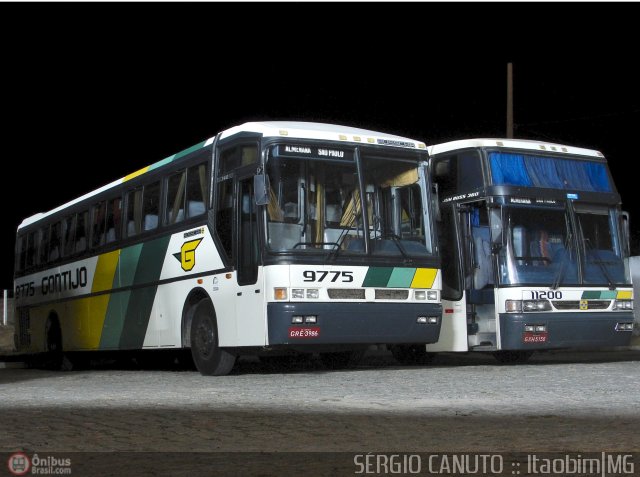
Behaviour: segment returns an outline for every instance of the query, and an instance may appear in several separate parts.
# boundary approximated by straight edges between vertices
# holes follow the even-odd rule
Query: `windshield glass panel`
[[[500,252],[500,279],[503,284],[522,284],[569,285],[578,283],[577,263],[574,242],[569,232],[568,221],[563,209],[516,208],[505,208],[507,243]]]
[[[625,268],[618,245],[615,222],[607,210],[577,211],[576,215],[584,242],[583,254],[585,259],[584,278],[585,283],[594,284],[619,284],[628,282],[625,278]]]
[[[272,251],[283,252],[363,255],[365,251],[364,237],[366,232],[370,241],[370,254],[376,255],[425,257],[432,255],[425,245],[425,229],[421,190],[418,184],[418,161],[414,159],[400,159],[361,154],[364,190],[360,191],[360,180],[353,150],[340,151],[331,158],[296,157],[285,156],[277,151],[323,151],[325,157],[332,149],[301,148],[276,146],[270,150],[266,169],[270,180],[270,201],[267,207],[267,245]]]

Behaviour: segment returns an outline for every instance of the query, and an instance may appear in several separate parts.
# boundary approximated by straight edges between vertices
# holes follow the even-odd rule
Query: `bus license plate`
[[[320,327],[289,327],[288,331],[288,335],[291,340],[291,338],[295,339],[318,338],[320,334]]]
[[[525,332],[523,335],[523,343],[546,343],[548,339],[548,332],[541,332],[537,333],[531,332]]]

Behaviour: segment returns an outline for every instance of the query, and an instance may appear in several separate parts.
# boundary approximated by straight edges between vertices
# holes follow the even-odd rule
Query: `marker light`
[[[274,288],[274,296],[275,300],[287,300],[287,288]]]
[[[317,323],[317,316],[315,315],[309,315],[304,317],[305,319],[305,323]]]
[[[633,310],[633,300],[614,300],[613,310]]]
[[[505,303],[505,311],[508,312],[521,312],[522,310],[522,300],[506,300]]]
[[[303,316],[298,315],[294,315],[292,318],[292,324],[302,324],[303,322]]]

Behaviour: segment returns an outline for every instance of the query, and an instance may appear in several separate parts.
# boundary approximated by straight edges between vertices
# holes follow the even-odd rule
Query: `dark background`
[[[506,64],[514,62],[515,137],[562,143],[601,150],[607,157],[625,209],[631,213],[631,227],[636,243],[640,232],[640,206],[635,198],[640,124],[639,61],[636,23],[638,10],[634,4],[456,3],[346,3],[74,4],[0,4],[0,58],[3,222],[0,231],[0,288],[12,288],[14,233],[24,217],[50,209],[203,140],[228,127],[252,120],[303,120],[344,124],[415,138],[428,144],[471,137],[505,137]]]

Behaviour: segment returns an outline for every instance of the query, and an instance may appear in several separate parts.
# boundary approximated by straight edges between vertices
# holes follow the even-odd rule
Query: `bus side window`
[[[48,254],[50,235],[50,227],[51,226],[47,225],[39,230],[39,237],[40,235],[39,244],[39,249],[38,253],[37,262],[39,265],[43,265],[47,263],[48,259]]]
[[[160,182],[155,182],[144,187],[143,202],[144,228],[145,231],[156,229],[158,227],[160,192]]]
[[[64,234],[63,232],[64,242],[64,251],[63,255],[66,257],[72,255],[75,249],[75,235],[77,219],[77,214],[71,215],[65,218],[63,222]]]
[[[138,234],[142,231],[142,201],[143,191],[142,187],[127,192],[127,214],[126,218],[127,228],[126,227],[128,237],[132,237]]]
[[[205,213],[205,199],[207,196],[207,183],[206,164],[199,164],[189,168],[187,172],[186,205],[187,203],[187,218],[195,217]]]
[[[26,236],[22,235],[17,237],[16,243],[15,266],[15,272],[23,270],[25,256],[26,242]]]
[[[75,244],[74,252],[79,253],[84,252],[87,248],[87,244],[89,232],[89,211],[84,211],[77,214],[76,219]]]
[[[234,203],[233,190],[233,183],[232,179],[227,179],[217,184],[218,192],[218,196],[216,210],[216,231],[226,255],[229,259],[233,258],[232,248],[233,242],[232,238],[233,234],[232,228],[233,222],[233,207]]]
[[[62,235],[62,222],[55,222],[51,227],[51,233],[48,254],[48,262],[54,262],[60,258],[60,251]]]
[[[121,238],[122,220],[122,198],[118,197],[108,202],[107,214],[106,237],[106,243],[110,243],[120,239]]]
[[[167,198],[165,218],[165,223],[169,225],[182,221],[185,217],[185,193],[187,170],[182,170],[169,176],[167,180]]]
[[[103,201],[93,206],[93,215],[92,238],[92,247],[97,247],[105,244],[105,234],[106,212],[106,201]]]
[[[26,271],[35,265],[35,260],[37,251],[36,246],[36,233],[35,231],[28,234],[27,239],[26,254],[25,267]]]

